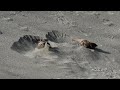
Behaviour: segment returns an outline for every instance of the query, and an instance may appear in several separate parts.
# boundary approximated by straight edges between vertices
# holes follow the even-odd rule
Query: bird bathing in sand
[[[67,53],[68,53],[68,49],[69,51],[73,49],[70,47],[72,47],[74,42],[72,41],[74,41],[80,44],[80,45],[86,47],[84,48],[94,49],[96,49],[94,48],[98,46],[96,44],[84,39],[76,38],[73,37],[72,40],[70,36],[64,33],[54,30],[52,31],[47,33],[46,35],[46,39],[44,39],[38,36],[29,35],[25,35],[22,37],[20,37],[20,39],[18,41],[14,42],[12,46],[11,45],[11,49],[19,53],[32,58],[38,56],[46,56],[50,54],[51,53],[55,53],[51,55],[53,55],[57,53],[57,55],[59,55],[61,51],[62,55],[64,52]]]
[[[72,40],[79,43],[80,45],[86,47],[86,48],[95,49],[97,46],[98,45],[94,43],[84,39],[77,38],[73,38]]]
[[[51,47],[49,43],[46,41],[39,41],[37,45],[33,51],[25,54],[25,56],[32,57],[30,58],[41,56],[47,55],[51,52],[49,52],[49,48]]]

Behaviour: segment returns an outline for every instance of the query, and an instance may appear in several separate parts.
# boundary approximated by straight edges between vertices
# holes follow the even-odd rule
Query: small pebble
[[[101,14],[100,13],[96,13],[94,14],[96,18],[99,18]]]
[[[21,27],[20,30],[27,31],[29,31],[29,29],[26,25],[25,27]]]
[[[9,18],[3,18],[3,20],[10,22],[8,21],[13,21],[13,19],[8,17]]]
[[[111,36],[111,39],[114,39],[114,36]]]
[[[2,30],[1,32],[0,30],[0,34],[3,34]]]
[[[110,21],[111,22],[102,23],[105,25],[112,26],[116,25],[114,23]]]
[[[114,26],[116,24],[111,23],[107,26]]]
[[[85,34],[83,35],[87,36],[89,35]]]
[[[17,12],[14,11],[10,12],[10,15],[16,15],[16,13]]]
[[[79,16],[79,13],[81,12],[77,11],[75,12],[76,16]]]
[[[115,13],[108,11],[109,16],[110,15],[113,15]]]
[[[107,19],[104,18],[102,21],[103,22],[109,22],[111,20]]]
[[[94,52],[93,48],[91,51]]]
[[[60,78],[55,78],[58,79],[62,79]]]
[[[91,25],[89,28],[88,26],[88,29],[92,29]]]

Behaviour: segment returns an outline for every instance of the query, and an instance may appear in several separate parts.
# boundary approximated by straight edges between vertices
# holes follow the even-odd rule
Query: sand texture
[[[120,17],[120,11],[0,11],[0,79],[119,79],[120,77]],[[72,37],[85,39],[95,43],[98,45],[95,49],[86,48],[82,46],[75,42],[73,44]],[[50,40],[47,42],[53,47],[49,51],[48,48],[38,50],[40,49],[35,48],[38,42],[41,38]],[[23,37],[28,34],[30,38],[29,38]]]

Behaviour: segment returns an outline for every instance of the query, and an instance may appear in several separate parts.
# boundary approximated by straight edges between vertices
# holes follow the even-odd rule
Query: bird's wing
[[[70,36],[62,32],[56,30],[52,30],[52,31],[47,33],[46,36],[47,39],[53,42],[58,43],[65,43],[66,41],[66,43],[70,41]]]
[[[71,51],[72,53],[73,44],[71,42],[72,40],[70,36],[65,33],[61,31],[58,31],[55,30],[51,31],[46,34],[46,37],[48,40],[49,41],[53,42],[58,45],[56,46],[58,47],[50,49],[54,52],[58,52],[55,54],[58,54],[64,56],[70,55]]]
[[[25,53],[34,49],[35,49],[35,48],[37,45],[39,41],[44,40],[38,36],[28,35],[24,35],[24,36],[19,38],[19,40],[13,43],[11,47],[11,49],[18,52],[19,53]]]

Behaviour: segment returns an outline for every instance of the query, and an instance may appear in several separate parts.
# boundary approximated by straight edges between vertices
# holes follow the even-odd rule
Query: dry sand
[[[120,12],[118,11],[63,11],[21,11],[23,12],[17,11],[0,11],[0,79],[82,79],[116,79],[120,78],[120,41]],[[43,57],[41,58],[30,58],[16,52],[10,49],[11,45],[12,47],[13,42],[17,41],[21,36],[26,35],[37,35],[43,37],[44,37],[47,32],[53,30],[55,30],[64,32],[69,35],[73,37],[78,37],[86,39],[91,41],[97,43],[98,46],[96,50],[92,50],[82,47],[72,48],[68,47],[67,51],[63,49],[62,48],[63,52],[62,58],[56,55],[45,56],[48,58]],[[68,53],[68,52],[72,52],[73,53]]]

